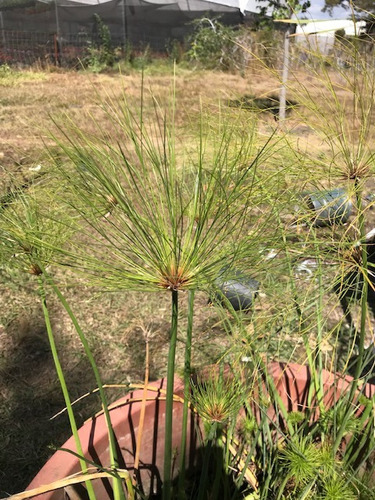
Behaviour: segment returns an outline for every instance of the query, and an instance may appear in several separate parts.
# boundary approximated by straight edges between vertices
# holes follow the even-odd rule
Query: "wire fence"
[[[102,42],[99,35],[85,32],[74,34],[64,34],[59,36],[55,33],[6,30],[0,30],[0,64],[16,65],[22,67],[37,65],[43,67],[52,65],[64,67],[77,67],[90,62],[96,49],[100,48]],[[284,35],[280,32],[273,32],[271,37],[261,32],[245,31],[243,35],[239,37],[231,55],[234,67],[238,69],[245,69],[258,60],[268,66],[276,69],[282,66],[284,46]],[[300,43],[304,41],[293,36],[290,40],[290,66],[296,68],[307,63],[313,64],[315,51],[321,55],[316,58],[319,64],[325,59],[327,64],[352,66],[352,62],[345,59],[345,53],[340,46],[335,46],[332,38],[316,41],[310,38],[308,43]],[[149,47],[157,46],[157,39],[146,37],[134,44],[124,45],[123,36],[111,36],[111,44],[117,59],[129,56],[129,52],[140,53],[149,51]],[[368,37],[362,41],[360,46],[362,57],[366,58],[374,67],[374,38]],[[168,54],[168,39],[163,39],[163,43],[159,43],[160,49],[154,52]]]
[[[52,65],[70,67],[75,66],[86,59],[89,55],[91,48],[99,45],[100,41],[97,37],[85,34],[59,36],[55,33],[44,33],[21,31],[12,31],[2,30],[0,33],[0,64],[27,66],[38,64],[42,66]],[[121,46],[121,40],[112,39],[113,47]]]
[[[26,65],[33,65],[37,60],[52,62],[54,57],[55,35],[42,33],[32,33],[21,31],[8,31],[2,30],[0,41],[0,62],[3,64],[9,64],[20,63]]]
[[[89,34],[85,32],[76,34],[63,34],[59,36],[55,33],[0,30],[0,64],[15,65],[25,67],[34,65],[45,66],[54,65],[64,67],[74,67],[87,63],[92,56],[95,49],[101,46],[100,36],[93,34]],[[241,69],[247,65],[252,57],[261,59],[271,66],[276,65],[282,56],[282,33],[274,37],[271,44],[268,40],[259,41],[255,32],[251,36],[250,32],[239,40],[239,44],[232,53],[234,66]],[[158,37],[148,35],[140,40],[124,43],[122,37],[111,36],[111,46],[119,59],[130,52],[137,54],[149,52],[168,55],[175,47],[174,42],[177,42],[178,50],[183,53],[183,42],[173,39],[163,38],[162,43]]]

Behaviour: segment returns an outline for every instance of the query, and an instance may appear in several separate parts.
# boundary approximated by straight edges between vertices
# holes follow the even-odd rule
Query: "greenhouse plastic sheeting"
[[[24,0],[25,7],[10,7],[13,1],[15,6],[22,4],[22,0],[0,0],[0,30],[8,30],[43,32],[55,32],[59,31],[63,34],[77,34],[83,31],[91,31],[93,24],[93,14],[98,14],[109,27],[114,37],[121,37],[128,30],[127,35],[140,31],[137,38],[142,39],[145,33],[149,33],[150,37],[154,35],[153,25],[164,26],[170,37],[181,37],[182,27],[190,20],[202,16],[207,13],[217,16],[221,16],[223,22],[231,24],[241,23],[242,17],[239,12],[245,12],[246,16],[251,18],[253,14],[258,12],[263,3],[256,0],[220,0],[220,2],[200,0],[78,0],[35,1],[31,6],[29,0]],[[165,34],[160,32],[161,38]]]
[[[246,20],[251,23],[262,4],[269,4],[255,0],[220,0],[220,2],[200,0],[64,0],[47,1],[26,0],[0,0],[0,63],[18,60],[27,64],[35,51],[35,58],[40,59],[51,57],[51,53],[56,53],[56,42],[67,52],[69,47],[87,47],[96,37],[94,14],[98,14],[110,30],[113,46],[124,46],[129,43],[134,47],[145,47],[149,45],[152,49],[164,51],[167,44],[172,40],[183,41],[187,34],[192,31],[192,20],[205,16],[218,17],[226,25],[238,25]]]

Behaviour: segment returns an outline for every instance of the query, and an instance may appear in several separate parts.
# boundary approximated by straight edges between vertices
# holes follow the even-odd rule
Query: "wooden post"
[[[58,5],[57,0],[55,0],[55,14],[56,30],[55,45],[57,57],[56,58],[56,65],[61,65],[62,59],[62,41],[60,25],[59,18],[58,9]]]

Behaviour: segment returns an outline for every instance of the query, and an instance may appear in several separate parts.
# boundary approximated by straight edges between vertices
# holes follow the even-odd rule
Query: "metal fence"
[[[98,28],[98,17],[110,31],[113,47],[122,47],[131,46],[136,49],[148,46],[154,51],[163,51],[170,40],[177,40],[181,43],[188,33],[192,31],[192,21],[203,16],[220,17],[220,21],[233,27],[242,21],[239,9],[213,4],[208,1],[194,0],[187,2],[189,8],[180,8],[179,2],[136,0],[110,0],[102,3],[87,5],[76,3],[65,3],[55,0],[55,2],[36,2],[34,6],[0,10],[0,63],[11,63],[32,64],[38,61],[66,65],[79,58],[84,57],[86,52],[97,42]],[[250,14],[246,19],[250,20],[254,17]]]
[[[23,31],[7,31],[3,30],[1,34],[0,43],[0,63],[5,64],[11,64],[18,63],[26,65],[31,65],[38,61],[52,63],[56,61],[55,55],[56,53],[56,37],[54,34],[36,33],[31,33]]]
[[[21,66],[29,66],[37,64],[43,66],[53,65],[60,66],[71,67],[84,62],[90,53],[90,49],[99,45],[100,41],[97,36],[79,35],[69,35],[59,36],[55,33],[45,33],[21,31],[10,31],[2,30],[0,38],[0,64],[16,65]],[[113,47],[121,47],[122,43],[122,39],[112,39],[112,43]]]
[[[43,67],[52,65],[66,67],[79,67],[86,64],[93,60],[93,53],[100,48],[101,42],[99,34],[89,34],[85,31],[75,34],[64,34],[59,36],[55,33],[51,33],[5,30],[0,30],[0,64],[17,65],[22,67],[31,66],[36,64]],[[238,43],[233,52],[233,66],[240,70],[245,69],[257,61],[261,61],[268,66],[276,69],[282,66],[284,47],[284,36],[282,32],[274,32],[270,34],[248,30],[244,30],[242,36],[238,38]],[[295,68],[306,64],[313,64],[315,58],[318,65],[324,60],[327,64],[352,66],[353,62],[349,60],[342,47],[333,45],[318,48],[319,56],[314,56],[314,51],[318,49],[311,39],[308,44],[292,37],[290,41],[290,66]],[[122,36],[111,36],[111,45],[114,50],[116,58],[121,59],[126,55],[144,53],[150,47],[153,53],[157,52],[167,55],[168,51],[168,42],[177,40],[158,36],[151,33],[140,38],[133,38],[134,44],[126,45]],[[363,39],[359,46],[361,55],[374,68],[374,40],[371,36]]]
[[[55,33],[0,30],[0,64],[16,65],[21,67],[34,65],[45,66],[53,65],[65,67],[73,67],[88,63],[93,54],[100,46],[102,42],[97,34],[89,34],[85,32],[74,34],[63,34],[59,36]],[[272,66],[277,65],[282,53],[283,33],[275,33],[272,38],[262,37],[260,33],[250,31],[245,31],[243,36],[239,38],[239,46],[234,48],[233,57],[234,67],[243,68],[248,64],[251,58],[250,52],[259,59]],[[153,54],[168,55],[174,48],[183,52],[183,40],[148,33],[144,37],[133,37],[124,44],[123,36],[111,36],[111,45],[117,58],[141,55],[150,50]],[[248,47],[248,51],[244,51],[242,47]]]

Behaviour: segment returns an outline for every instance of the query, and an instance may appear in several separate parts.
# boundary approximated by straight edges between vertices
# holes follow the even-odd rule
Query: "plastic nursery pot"
[[[303,194],[303,197],[309,209],[313,212],[312,218],[314,227],[322,227],[337,224],[344,224],[349,218],[352,211],[352,203],[345,190],[340,188],[329,190]]]
[[[162,379],[152,385],[158,392],[148,391],[140,459],[141,478],[142,486],[147,498],[150,493],[159,492],[163,475],[165,406],[164,395],[159,389],[166,387],[166,381]],[[136,436],[139,425],[141,402],[143,390],[137,390],[113,404],[110,413],[122,458],[121,468],[127,468],[131,473],[134,462]],[[308,397],[311,384],[311,374],[308,366],[295,364],[286,364],[274,362],[268,366],[268,372],[288,412],[306,410],[308,406]],[[79,431],[84,453],[86,457],[103,466],[108,465],[109,461],[107,429],[102,415],[87,421]],[[57,451],[46,464],[26,489],[30,490],[66,477],[80,470],[78,459],[67,452]],[[353,377],[336,374],[323,370],[324,405],[328,410],[341,396],[349,391]],[[190,414],[189,419],[187,443],[187,465],[191,467],[196,463],[199,452],[197,434],[200,428],[198,418]],[[174,402],[174,421],[173,447],[177,454],[175,463],[178,464],[178,452],[180,448],[181,440],[182,406],[181,402]],[[93,484],[98,500],[110,500],[112,491],[108,480],[94,480]],[[64,489],[56,490],[32,497],[38,500],[66,500]],[[277,405],[270,405],[268,409],[268,417],[274,421],[280,422],[281,415],[277,412]],[[255,390],[251,404],[254,414],[259,421],[261,417]],[[364,396],[371,398],[375,395],[375,385],[367,384],[362,391]],[[175,394],[182,394],[183,385],[181,380],[177,380],[175,386]],[[62,447],[76,450],[72,437]],[[218,369],[216,365],[203,370],[203,375]],[[314,414],[314,418],[318,419],[318,409]],[[265,386],[261,390],[264,397]],[[319,409],[314,401],[314,408]]]
[[[217,278],[215,283],[217,290],[215,294],[215,298],[224,305],[229,305],[236,311],[248,311],[253,305],[254,300],[259,290],[260,284],[258,281],[250,277],[239,271],[234,270],[230,274],[225,271]]]

